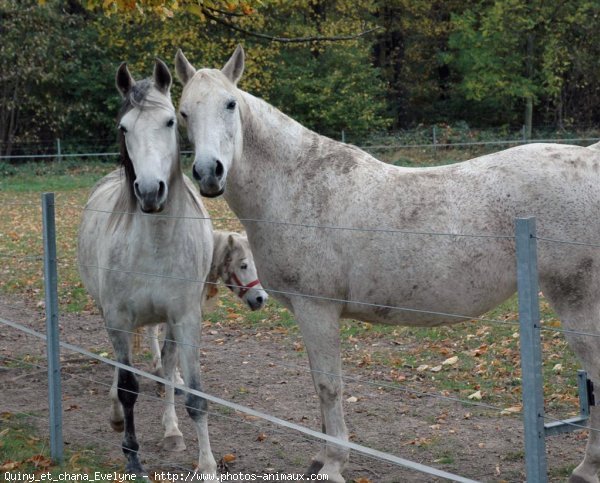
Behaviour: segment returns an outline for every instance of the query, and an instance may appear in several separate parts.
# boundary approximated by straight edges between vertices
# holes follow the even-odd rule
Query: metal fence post
[[[525,436],[525,448],[526,478],[529,483],[543,483],[547,481],[547,468],[545,446],[543,383],[540,332],[540,322],[538,292],[537,245],[535,237],[535,218],[516,219],[516,247],[520,329],[520,342],[522,381],[523,415]]]
[[[48,366],[48,389],[50,432],[50,447],[52,460],[57,463],[62,463],[63,457],[62,412],[60,362],[58,315],[57,277],[56,252],[55,208],[54,199],[54,193],[42,193],[43,232],[44,250],[44,278],[46,313],[47,356]]]
[[[59,161],[59,163],[62,159],[62,155],[61,142],[60,138],[58,138],[56,139],[57,151],[57,161]]]

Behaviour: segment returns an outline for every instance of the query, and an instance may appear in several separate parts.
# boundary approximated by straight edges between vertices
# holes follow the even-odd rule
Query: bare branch
[[[216,13],[231,17],[242,17],[246,16],[244,13],[230,12],[207,6],[202,7],[207,10],[209,10]]]
[[[202,7],[202,13],[208,18],[226,27],[243,34],[267,40],[283,43],[294,43],[317,42],[333,42],[338,41],[353,40],[364,36],[381,28],[379,26],[356,34],[337,36],[318,36],[296,37],[280,37],[251,31],[238,26],[224,19],[214,15],[204,7]]]

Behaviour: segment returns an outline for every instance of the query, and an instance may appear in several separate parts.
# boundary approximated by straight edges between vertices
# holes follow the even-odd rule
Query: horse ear
[[[171,87],[172,81],[172,77],[170,72],[168,68],[164,62],[160,59],[156,58],[154,70],[154,79],[155,85],[163,94],[168,95]]]
[[[232,234],[231,233],[228,237],[228,246],[230,249],[233,248],[234,244],[234,238]]]
[[[117,71],[115,80],[116,86],[123,98],[125,98],[131,89],[135,85],[135,81],[131,75],[128,69],[126,62],[122,62]]]
[[[175,68],[177,76],[180,82],[184,85],[193,77],[196,72],[195,68],[193,67],[184,55],[181,49],[178,49],[175,58]]]
[[[245,62],[245,55],[242,47],[239,43],[232,56],[221,70],[224,75],[236,86],[242,75],[244,70]]]

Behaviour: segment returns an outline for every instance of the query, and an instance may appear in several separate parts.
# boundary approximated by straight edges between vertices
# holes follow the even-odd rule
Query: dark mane
[[[128,209],[133,209],[137,203],[133,189],[133,183],[136,178],[135,170],[127,149],[124,133],[118,129],[119,156],[118,163],[122,168],[125,175],[125,182],[127,195],[127,200],[122,200]],[[119,125],[122,118],[131,110],[136,107],[141,107],[143,104],[153,83],[151,79],[145,79],[137,82],[131,89],[123,101],[117,119],[117,126]]]

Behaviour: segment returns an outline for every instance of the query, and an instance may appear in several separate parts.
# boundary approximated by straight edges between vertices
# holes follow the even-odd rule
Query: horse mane
[[[127,148],[124,134],[119,128],[118,133],[119,154],[118,163],[121,168],[121,173],[125,175],[125,189],[121,191],[121,195],[117,201],[115,207],[115,212],[134,212],[136,205],[136,200],[133,188],[133,183],[136,178],[135,170]],[[117,126],[125,115],[135,107],[143,108],[149,91],[153,84],[152,79],[145,79],[135,83],[124,98],[117,117]]]

